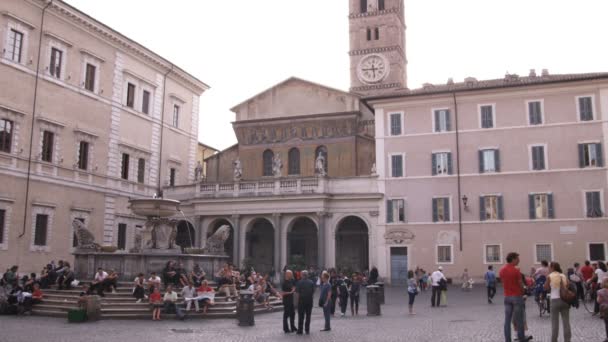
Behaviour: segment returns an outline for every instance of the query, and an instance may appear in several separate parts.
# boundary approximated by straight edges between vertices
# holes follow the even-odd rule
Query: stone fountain
[[[78,239],[78,246],[74,253],[75,258],[74,267],[78,280],[92,279],[98,267],[102,267],[106,270],[113,269],[118,272],[121,280],[132,281],[140,272],[148,276],[152,271],[160,275],[167,262],[172,260],[183,264],[186,270],[191,270],[196,263],[209,275],[215,274],[229,258],[224,251],[224,243],[229,237],[229,227],[222,227],[212,236],[207,240],[205,248],[185,248],[183,253],[181,248],[175,244],[177,235],[178,215],[182,213],[179,208],[180,202],[176,200],[157,198],[146,198],[142,199],[133,199],[129,201],[131,211],[137,216],[146,217],[145,228],[134,232],[133,248],[126,252],[116,252],[114,248],[100,246],[93,241],[93,235],[80,225],[79,230],[75,230]],[[190,245],[194,245],[193,236]],[[80,235],[87,238],[81,240]]]

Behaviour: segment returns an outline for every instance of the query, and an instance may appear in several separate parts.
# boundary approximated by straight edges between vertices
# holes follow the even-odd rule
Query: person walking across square
[[[485,273],[484,278],[485,282],[486,280],[487,294],[487,300],[489,304],[490,304],[494,303],[492,301],[496,293],[496,275],[493,269],[493,265],[489,265],[491,266],[488,266],[488,271]]]
[[[447,281],[444,275],[442,266],[439,266],[437,270],[431,274],[432,287],[431,306],[434,307],[440,307],[441,293],[442,288],[440,284],[441,280]]]
[[[532,336],[525,337],[525,333],[523,320],[524,314],[524,301],[523,297],[524,291],[524,286],[521,273],[517,267],[520,261],[518,253],[512,252],[508,254],[506,259],[507,263],[500,271],[500,278],[503,284],[504,294],[505,315],[504,330],[505,342],[512,342],[511,331],[511,322],[513,320],[517,328],[517,335],[519,342],[525,342],[531,340]]]

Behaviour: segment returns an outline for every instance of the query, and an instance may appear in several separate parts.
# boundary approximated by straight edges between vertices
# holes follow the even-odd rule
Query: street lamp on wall
[[[465,195],[463,195],[462,200],[464,207],[465,211],[468,211],[468,197]]]

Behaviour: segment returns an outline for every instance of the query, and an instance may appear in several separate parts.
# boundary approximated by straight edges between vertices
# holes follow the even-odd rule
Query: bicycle
[[[595,305],[595,296],[596,298],[595,291],[592,283],[586,283],[584,287],[584,295],[583,304],[585,308],[588,312],[592,314],[594,313]]]

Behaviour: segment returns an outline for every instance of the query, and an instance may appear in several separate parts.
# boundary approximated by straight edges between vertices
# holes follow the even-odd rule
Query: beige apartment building
[[[143,224],[143,220],[132,215],[127,206],[128,199],[134,197],[152,197],[161,187],[186,183],[194,181],[198,143],[198,99],[208,86],[169,61],[75,8],[62,1],[6,0],[0,3],[0,89],[0,234],[0,259],[4,266],[19,264],[23,272],[36,271],[52,260],[70,260],[74,244],[72,222],[79,219],[93,232],[98,243],[118,247],[120,253],[131,249],[134,229]]]

